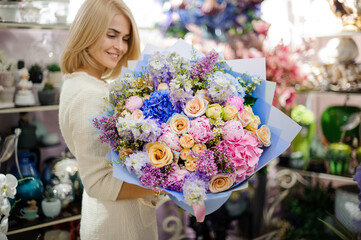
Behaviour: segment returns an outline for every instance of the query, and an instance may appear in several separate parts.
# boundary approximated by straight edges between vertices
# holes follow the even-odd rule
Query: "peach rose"
[[[240,113],[238,113],[237,119],[241,122],[243,127],[245,127],[251,122],[253,115],[253,111],[251,107],[249,106],[245,106],[242,112]]]
[[[200,96],[206,100],[210,102],[211,101],[208,95],[207,90],[203,89],[199,90],[198,90],[195,95],[199,95]]]
[[[188,155],[190,153],[191,149],[185,148],[181,150],[180,153],[180,158],[185,161],[189,158],[191,157]]]
[[[196,158],[189,158],[187,161],[186,159],[185,166],[187,170],[192,172],[196,170],[197,168],[197,162]]]
[[[259,141],[261,142],[263,146],[267,147],[271,145],[271,133],[269,127],[267,125],[263,125],[257,130],[256,131],[256,135]]]
[[[121,112],[120,116],[126,118],[130,118],[131,117],[131,113],[127,110],[123,110],[125,111]]]
[[[162,82],[162,83],[159,84],[157,90],[169,90],[169,87],[167,83]]]
[[[259,128],[258,127],[261,123],[260,118],[256,115],[254,115],[252,119],[248,125],[246,127],[247,130],[251,131],[255,131]]]
[[[195,144],[192,148],[192,150],[196,153],[204,152],[207,148],[205,144],[202,144],[199,143]]]
[[[183,134],[180,138],[180,145],[184,148],[192,148],[195,143],[193,136],[189,134]]]
[[[131,119],[133,120],[137,119],[141,119],[145,116],[143,116],[143,112],[139,109],[135,110],[131,115]]]
[[[124,149],[120,149],[118,153],[119,158],[121,159],[133,153],[133,150],[129,148],[122,148]]]
[[[210,182],[209,187],[210,192],[215,193],[224,191],[228,189],[233,185],[234,181],[235,180],[228,175],[226,174],[218,174],[212,178]]]
[[[171,149],[169,147],[162,143],[158,142],[153,142],[155,143],[150,143],[146,144],[147,154],[149,158],[151,165],[152,165],[158,168],[171,164],[173,161],[173,153]]]
[[[181,114],[174,114],[170,119],[168,123],[169,123],[170,128],[174,133],[179,135],[182,134],[186,133],[189,129],[190,125],[190,121],[189,121],[188,117],[185,116]]]
[[[189,117],[193,118],[198,117],[204,114],[206,111],[208,103],[208,101],[203,98],[199,96],[195,96],[193,99],[187,102],[185,107],[184,109],[184,113]]]
[[[144,101],[150,98],[150,95],[145,95],[143,98]]]

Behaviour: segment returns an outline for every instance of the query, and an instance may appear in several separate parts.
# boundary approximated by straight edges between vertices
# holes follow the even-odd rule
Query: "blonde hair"
[[[103,74],[103,78],[114,78],[119,76],[122,67],[127,65],[127,60],[136,60],[140,54],[140,41],[137,27],[133,16],[130,10],[122,0],[86,0],[80,8],[70,28],[68,39],[63,52],[61,60],[61,69],[63,73],[72,73],[81,68],[99,68],[99,66],[90,55],[87,49],[94,44],[96,48],[101,44],[100,41],[106,33],[108,25],[115,15],[121,13],[127,18],[128,18],[131,26],[127,53],[123,56],[114,69],[109,69],[107,68]]]

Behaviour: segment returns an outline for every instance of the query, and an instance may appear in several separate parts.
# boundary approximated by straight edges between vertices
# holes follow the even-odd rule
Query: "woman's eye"
[[[130,38],[123,38],[123,41],[128,42],[129,42]]]
[[[116,37],[116,35],[110,34],[107,35],[107,36],[112,39]]]

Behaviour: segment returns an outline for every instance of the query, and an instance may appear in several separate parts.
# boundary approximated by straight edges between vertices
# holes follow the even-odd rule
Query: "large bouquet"
[[[265,64],[264,59],[235,60],[227,62],[220,60],[217,52],[210,52],[203,56],[189,45],[180,40],[172,47],[166,50],[147,47],[139,61],[130,63],[134,68],[124,69],[120,79],[112,83],[109,100],[109,109],[103,114],[92,119],[92,123],[100,131],[100,140],[111,145],[111,151],[107,156],[114,168],[114,176],[127,182],[160,191],[165,190],[176,204],[196,216],[198,221],[203,221],[205,215],[217,210],[229,197],[231,192],[247,187],[247,179],[271,160],[281,154],[288,146],[299,130],[298,125],[271,105],[275,84],[261,79],[265,77]],[[287,134],[282,134],[282,129],[287,129]]]

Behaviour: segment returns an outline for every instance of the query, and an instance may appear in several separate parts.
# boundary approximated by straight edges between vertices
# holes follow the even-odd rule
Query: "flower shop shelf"
[[[31,23],[27,23],[9,22],[0,22],[0,29],[42,29],[61,30],[69,30],[70,25],[60,24],[45,24]]]
[[[0,114],[16,113],[25,112],[32,112],[43,111],[47,111],[58,110],[59,108],[59,106],[57,105],[48,105],[44,106],[40,106],[24,107],[10,108],[4,109],[0,109]]]
[[[81,216],[81,214],[77,214],[77,215],[65,217],[49,218],[42,220],[38,220],[33,222],[29,222],[22,224],[18,226],[10,226],[7,236],[16,234],[34,230],[55,225],[72,221],[76,220],[80,220]]]
[[[304,177],[318,178],[319,179],[330,181],[336,181],[345,183],[350,184],[356,184],[352,177],[349,177],[336,175],[325,173],[308,171],[297,169],[287,167],[283,167],[277,166],[278,170],[283,170],[287,169],[292,172],[298,173],[300,175]]]

